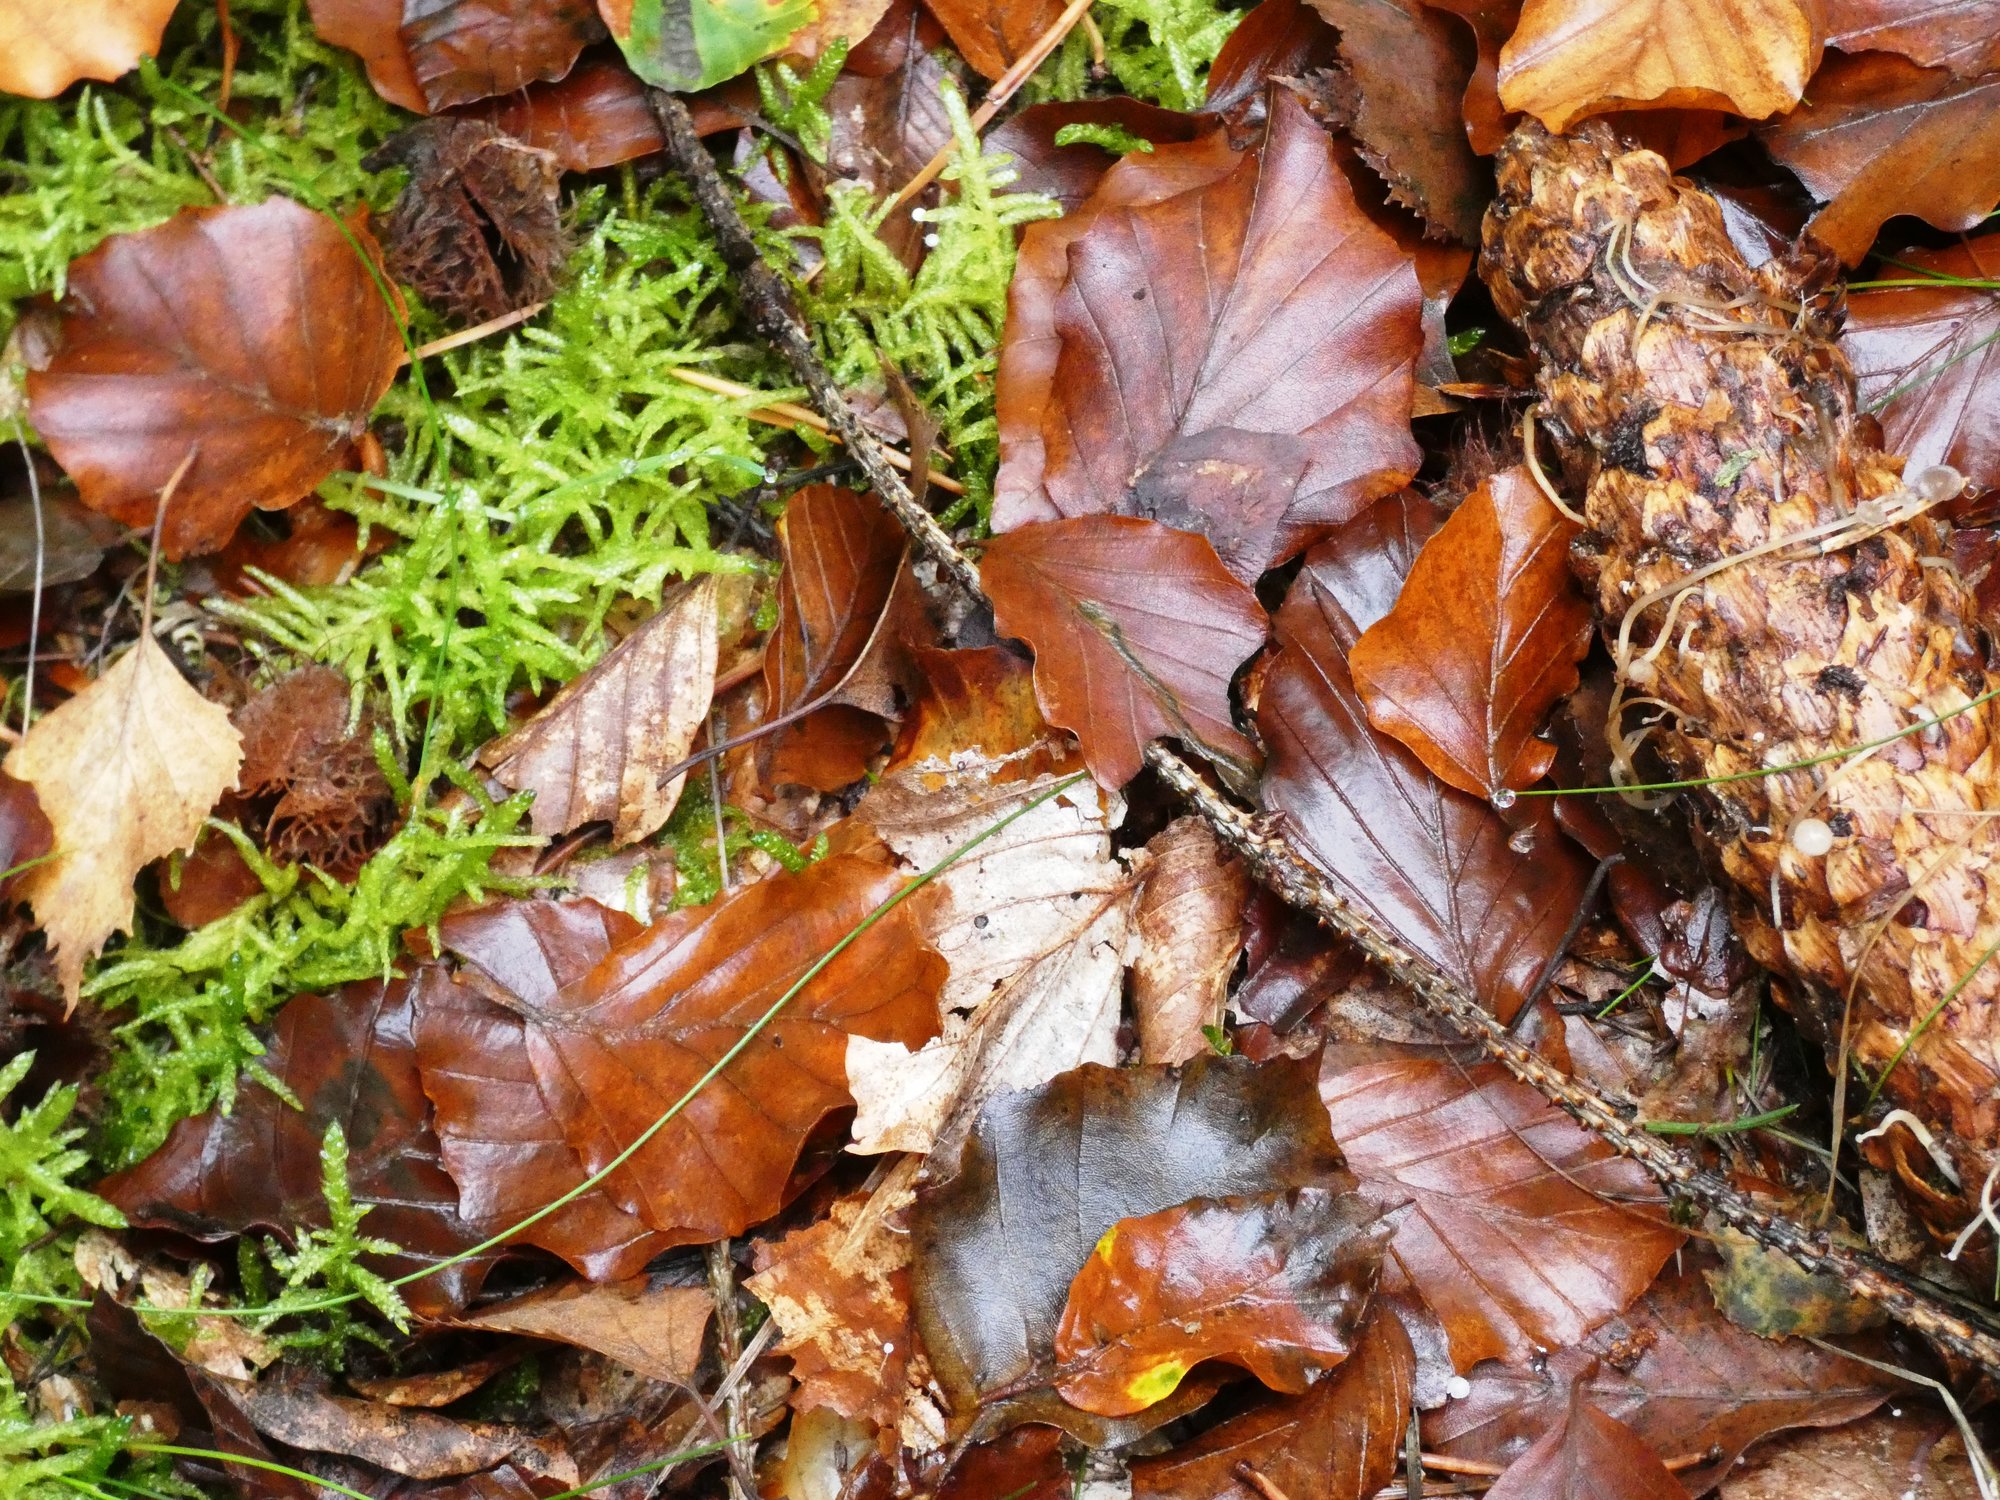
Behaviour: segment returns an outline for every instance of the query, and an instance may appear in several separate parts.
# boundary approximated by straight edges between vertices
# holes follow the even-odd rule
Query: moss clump
[[[1091,10],[1104,41],[1104,70],[1123,92],[1179,111],[1202,108],[1209,68],[1245,12],[1217,0],[1100,0]],[[1033,98],[1074,100],[1103,92],[1087,36],[1080,29],[1071,35],[1031,86]]]

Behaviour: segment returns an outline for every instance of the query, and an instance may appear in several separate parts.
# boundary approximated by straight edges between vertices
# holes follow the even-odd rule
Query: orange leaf
[[[1896,214],[1912,214],[1943,230],[1966,230],[1978,225],[2000,202],[2000,72],[1962,80],[1941,69],[1926,69],[1890,54],[1832,58],[1814,80],[1811,102],[1758,134],[1774,158],[1792,170],[1817,198],[1828,201],[1807,227],[1851,265],[1863,259],[1881,225]]]
[[[134,527],[151,527],[161,488],[194,447],[199,451],[173,496],[162,534],[162,553],[171,560],[221,548],[252,508],[284,509],[301,499],[343,462],[399,367],[403,350],[397,323],[369,267],[354,252],[348,233],[375,259],[368,234],[276,197],[257,205],[185,210],[157,228],[113,237],[71,266],[59,351],[26,380],[33,422],[90,507]]]
[[[1820,58],[1808,0],[1525,0],[1519,26],[1500,54],[1499,95],[1506,108],[1535,114],[1552,131],[1562,132],[1578,119],[1607,110],[1683,106],[1726,109],[1756,120],[1793,108]]]
[[[1577,665],[1589,644],[1592,608],[1572,582],[1566,550],[1577,529],[1547,500],[1525,469],[1516,466],[1483,482],[1422,547],[1394,607],[1353,646],[1348,663],[1373,725],[1408,746],[1441,780],[1483,798],[1534,785],[1554,762],[1554,745],[1534,735],[1551,708],[1578,685]]]
[[[1024,321],[1003,352],[998,417],[1003,433],[1037,426],[1040,444],[1008,441],[994,522],[1002,532],[1033,519],[1103,513],[1145,516],[1206,535],[1234,574],[1249,582],[1333,523],[1407,482],[1420,456],[1408,431],[1415,362],[1422,348],[1422,291],[1408,256],[1360,210],[1329,136],[1289,90],[1279,89],[1259,148],[1231,160],[1203,141],[1129,158],[1111,171],[1083,211],[1081,233],[1047,231],[1067,248],[1064,279],[1016,281],[1009,316]],[[1046,312],[1027,307],[1038,294],[1054,297]]]
[[[1376,1279],[1385,1232],[1372,1209],[1351,1195],[1317,1187],[1245,1198],[1200,1199],[1113,1225],[1072,1282],[1055,1341],[1056,1390],[1073,1405],[1102,1415],[1122,1416],[1146,1409],[1172,1393],[1188,1370],[1206,1358],[1241,1364],[1272,1388],[1296,1394],[1307,1390],[1315,1376],[1345,1359]]]
[[[325,41],[358,54],[372,86],[382,98],[400,107],[421,114],[429,112],[422,88],[414,73],[400,34],[404,0],[307,0],[314,28]]]
[[[953,45],[967,63],[988,80],[998,81],[1054,24],[1064,8],[1063,0],[931,0],[928,8],[943,25]]]
[[[1464,1068],[1451,1061],[1408,1058],[1356,1066],[1322,1079],[1322,1094],[1349,1165],[1386,1211],[1408,1203],[1388,1252],[1400,1276],[1384,1275],[1383,1290],[1398,1290],[1404,1278],[1445,1326],[1456,1368],[1573,1343],[1619,1312],[1644,1290],[1684,1237],[1637,1207],[1654,1197],[1648,1177],[1532,1090],[1490,1063]]]
[[[137,65],[141,57],[155,54],[177,0],[12,0],[0,9],[0,92],[40,99],[52,98],[80,79],[115,80]]]
[[[602,1353],[628,1369],[654,1380],[683,1384],[692,1380],[702,1355],[705,1331],[714,1311],[714,1297],[707,1286],[686,1286],[640,1276],[601,1284],[573,1280],[549,1285],[502,1303],[485,1306],[459,1320],[462,1325],[546,1339]]]
[[[1091,515],[1031,525],[991,539],[982,557],[982,575],[1000,630],[1034,647],[1036,692],[1048,722],[1076,732],[1093,775],[1107,787],[1120,787],[1138,773],[1147,743],[1164,734],[1186,739],[1222,760],[1244,766],[1255,750],[1232,722],[1228,691],[1234,670],[1264,643],[1268,622],[1251,589],[1225,570],[1207,539],[1144,519]]]

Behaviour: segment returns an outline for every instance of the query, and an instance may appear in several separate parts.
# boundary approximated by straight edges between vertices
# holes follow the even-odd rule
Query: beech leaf
[[[1518,27],[1499,55],[1499,99],[1507,109],[1531,113],[1557,133],[1585,116],[1609,110],[1685,106],[1728,110],[1751,119],[1763,119],[1796,106],[1820,57],[1810,0],[1524,0]]]
[[[1461,791],[1488,798],[1537,783],[1553,764],[1555,747],[1535,734],[1552,707],[1578,685],[1578,663],[1590,643],[1591,604],[1572,583],[1567,546],[1578,530],[1547,500],[1526,470],[1516,466],[1481,483],[1426,542],[1414,562],[1394,608],[1366,630],[1350,651],[1349,665],[1372,724],[1405,744],[1439,777]]]
[[[0,9],[0,92],[49,100],[80,79],[115,80],[136,66],[142,57],[155,54],[177,0],[14,0]]]
[[[1660,1456],[1626,1425],[1595,1407],[1577,1386],[1561,1419],[1516,1460],[1486,1493],[1489,1500],[1687,1500],[1687,1492],[1666,1467]]]
[[[1222,1025],[1227,987],[1245,943],[1246,911],[1252,888],[1249,873],[1240,860],[1225,851],[1213,832],[1196,816],[1178,818],[1149,843],[1135,919],[1139,946],[1133,962],[1132,996],[1143,1062],[1174,1064],[1199,1055],[1209,1046],[1204,1028]]]
[[[1896,52],[1925,67],[1944,67],[1960,77],[1971,77],[2000,70],[2000,13],[1992,0],[1820,0],[1827,44],[1849,54],[1871,51]]]
[[[1681,1243],[1681,1233],[1622,1200],[1644,1203],[1653,1195],[1646,1174],[1493,1063],[1462,1067],[1448,1060],[1407,1058],[1355,1066],[1323,1079],[1322,1092],[1347,1161],[1386,1213],[1407,1204],[1387,1253],[1400,1275],[1385,1274],[1384,1291],[1399,1290],[1405,1280],[1445,1326],[1456,1368],[1575,1342],[1633,1302]]]
[[[421,114],[429,112],[424,92],[414,73],[400,33],[404,0],[307,0],[315,31],[327,42],[354,52],[363,62],[370,84],[382,98],[404,109]]]
[[[599,11],[634,72],[651,85],[676,93],[702,89],[745,72],[754,64],[781,51],[815,18],[815,0],[597,0]]]
[[[1120,1222],[1106,1232],[1072,1283],[1055,1340],[1056,1389],[1067,1402],[1100,1415],[1127,1416],[1165,1399],[1198,1361],[1217,1358],[1242,1365],[1272,1389],[1302,1394],[1317,1376],[1346,1358],[1374,1285],[1387,1232],[1372,1208],[1351,1194],[1303,1187],[1297,1191],[1231,1199],[1202,1199]]]
[[[1257,713],[1270,757],[1260,794],[1265,810],[1283,815],[1293,841],[1345,895],[1506,1019],[1511,1019],[1562,942],[1588,885],[1589,866],[1540,808],[1511,827],[1488,803],[1444,785],[1405,747],[1371,726],[1351,676],[1346,654],[1363,632],[1393,608],[1412,558],[1442,518],[1433,504],[1408,493],[1383,502],[1309,554],[1276,621],[1280,652],[1264,677]]]
[[[60,347],[44,369],[29,372],[27,386],[33,423],[91,508],[135,527],[151,526],[160,490],[194,447],[195,458],[178,486],[162,529],[161,552],[169,561],[220,548],[253,508],[282,509],[300,500],[343,462],[399,367],[404,352],[395,314],[348,236],[380,260],[364,227],[348,228],[284,198],[253,205],[187,209],[155,228],[114,236],[72,265],[62,311]]]
[[[1107,788],[1121,787],[1139,772],[1147,743],[1162,735],[1178,737],[1239,768],[1249,764],[1255,749],[1233,724],[1228,693],[1233,672],[1264,643],[1269,624],[1251,589],[1225,570],[1207,539],[1148,520],[1104,514],[1029,525],[990,540],[980,565],[999,629],[1034,647],[1036,693],[1048,722],[1076,732],[1093,775]]]
[[[1758,134],[1768,151],[1825,204],[1806,227],[1852,266],[1865,257],[1881,225],[1898,214],[1912,214],[1943,230],[1972,230],[2000,204],[2000,71],[1962,79],[1942,69],[1926,69],[1890,53],[1832,57],[1814,79],[1811,100]]]
[[[563,78],[588,42],[605,35],[592,0],[403,0],[399,33],[413,76],[429,109],[435,111],[493,96],[507,94],[537,81]]]
[[[588,671],[570,681],[533,719],[481,749],[479,759],[504,786],[536,793],[530,819],[536,832],[551,838],[593,821],[611,821],[613,846],[624,846],[657,832],[671,814],[685,782],[685,773],[661,783],[658,773],[682,762],[706,719],[713,695],[717,657],[717,582],[712,575],[677,592],[656,613]]]
[[[547,1339],[600,1353],[633,1371],[655,1380],[684,1384],[692,1380],[703,1353],[704,1336],[714,1310],[714,1296],[707,1285],[676,1285],[641,1276],[602,1284],[564,1281],[463,1315],[458,1325]]]
[[[5,773],[33,787],[53,834],[54,856],[15,877],[49,939],[68,1005],[76,1004],[84,966],[113,934],[132,928],[135,876],[150,861],[191,846],[216,800],[236,782],[242,742],[225,709],[208,702],[187,682],[157,642],[147,634],[87,688],[37,720],[5,760]]]
[[[972,68],[989,80],[998,80],[1052,27],[1064,8],[1062,0],[936,0],[928,6],[949,35],[952,45]]]

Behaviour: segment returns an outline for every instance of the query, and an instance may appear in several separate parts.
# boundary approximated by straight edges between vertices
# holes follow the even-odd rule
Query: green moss
[[[1099,0],[1091,12],[1104,39],[1105,69],[1121,91],[1176,110],[1196,110],[1202,106],[1209,68],[1244,13],[1214,0]],[[1080,30],[1070,36],[1034,84],[1034,98],[1078,99],[1099,92],[1088,39]]]

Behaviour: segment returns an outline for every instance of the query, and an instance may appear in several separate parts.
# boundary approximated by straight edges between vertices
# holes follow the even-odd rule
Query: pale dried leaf
[[[459,1322],[472,1326],[552,1340],[595,1351],[646,1377],[671,1383],[690,1381],[701,1358],[704,1335],[715,1304],[706,1286],[655,1285],[649,1277],[641,1276],[607,1283],[563,1282],[467,1315]]]
[[[1136,917],[1139,945],[1133,961],[1133,1001],[1139,1029],[1141,1062],[1175,1064],[1198,1055],[1208,1047],[1203,1026],[1220,1026],[1229,981],[1245,941],[1245,904],[1250,894],[1250,878],[1243,864],[1225,851],[1205,822],[1184,816],[1151,840]]]

